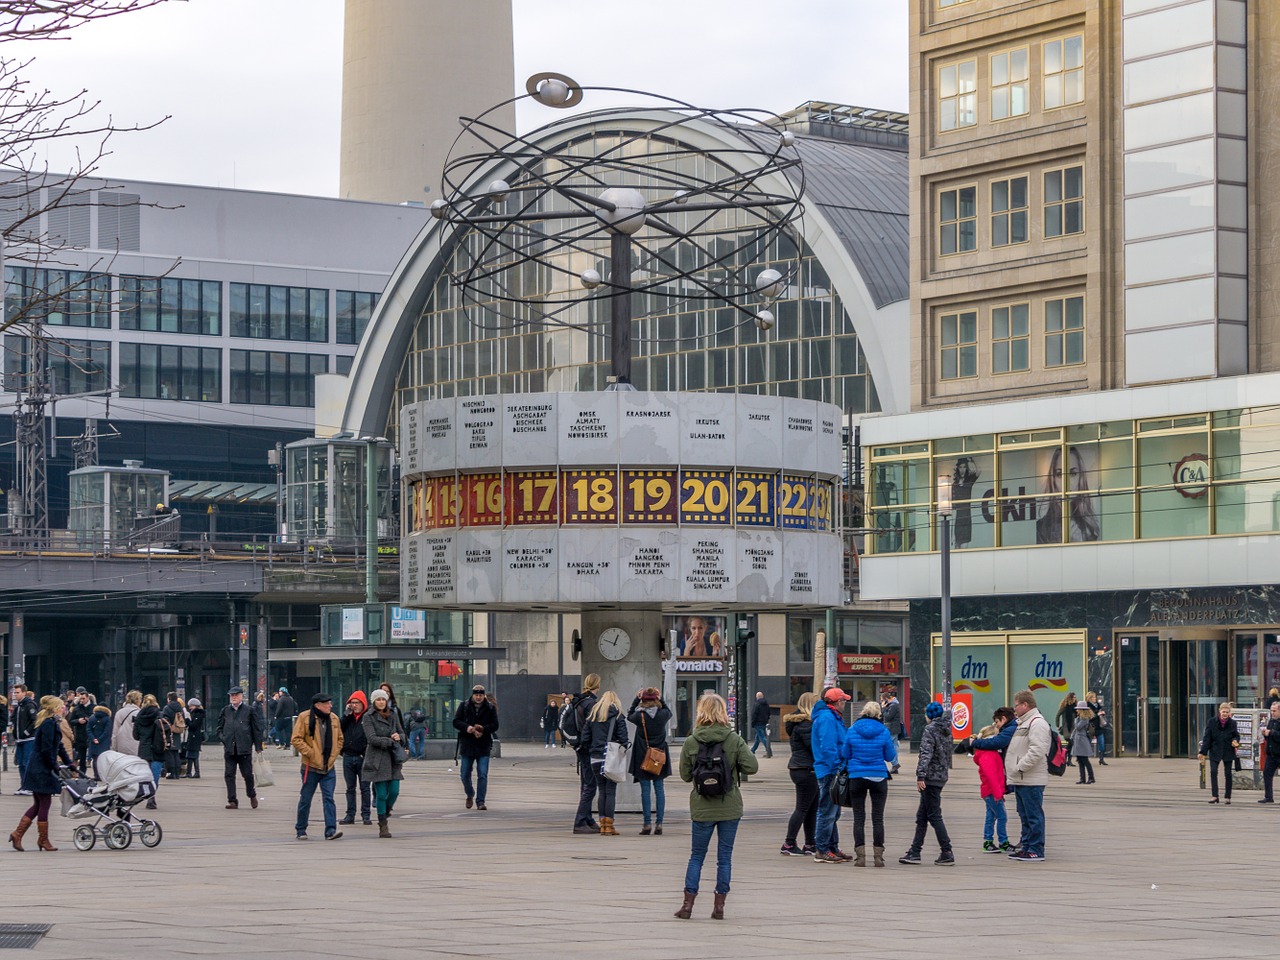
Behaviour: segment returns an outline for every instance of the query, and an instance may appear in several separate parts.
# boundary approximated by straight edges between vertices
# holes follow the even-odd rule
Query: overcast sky
[[[63,95],[85,86],[119,124],[144,124],[170,116],[157,130],[118,136],[101,171],[108,176],[324,195],[337,192],[342,54],[342,0],[188,0],[85,27],[69,42],[30,44],[22,55],[37,57],[28,74],[33,84]],[[563,72],[583,84],[634,88],[676,97],[701,106],[785,111],[811,99],[906,111],[907,105],[907,4],[894,0],[645,0],[514,0],[515,80],[543,71]],[[67,156],[49,153],[50,167],[67,166]],[[424,41],[425,54],[442,38]]]

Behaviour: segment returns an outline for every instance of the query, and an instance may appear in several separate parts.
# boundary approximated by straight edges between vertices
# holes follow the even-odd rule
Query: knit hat
[[[380,688],[377,688],[370,692],[370,702],[372,703],[381,700],[385,702],[389,702],[389,696],[386,691]]]
[[[287,688],[283,686],[279,688],[278,692],[282,694],[288,694],[288,690]]]
[[[942,703],[935,701],[928,703],[925,709],[925,715],[927,719],[932,720],[939,718],[944,714],[944,708]]]

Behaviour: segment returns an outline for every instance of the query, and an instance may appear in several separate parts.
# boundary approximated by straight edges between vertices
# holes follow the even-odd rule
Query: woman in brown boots
[[[66,765],[72,765],[72,758],[64,746],[59,721],[66,708],[61,699],[55,696],[44,696],[40,702],[40,710],[36,718],[36,729],[33,748],[22,781],[22,788],[32,792],[32,803],[8,839],[16,851],[23,851],[21,841],[34,819],[38,832],[38,850],[56,851],[48,836],[48,817],[53,796],[61,791],[61,783],[56,773],[60,757]]]
[[[629,744],[627,726],[621,711],[620,701],[615,691],[605,691],[588,715],[581,735],[579,748],[584,758],[589,760],[596,782],[601,835],[618,836],[614,822],[617,783],[603,775],[608,743],[615,742],[626,748]]]
[[[674,915],[682,919],[690,918],[699,886],[701,872],[713,833],[717,835],[717,866],[712,919],[724,920],[725,901],[730,888],[732,851],[743,810],[743,802],[739,787],[741,778],[758,772],[758,762],[743,738],[731,729],[725,700],[715,693],[707,692],[698,699],[694,732],[684,741],[680,758],[681,779],[694,785],[690,795],[691,853],[685,876],[683,905]]]

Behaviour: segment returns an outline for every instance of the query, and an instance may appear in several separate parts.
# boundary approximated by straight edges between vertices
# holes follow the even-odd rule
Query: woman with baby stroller
[[[61,792],[61,782],[57,774],[59,758],[67,765],[72,765],[72,760],[63,743],[59,721],[66,709],[61,699],[55,696],[46,696],[40,699],[40,710],[35,720],[36,728],[34,743],[22,781],[22,789],[31,791],[33,801],[8,839],[15,850],[22,852],[21,840],[34,820],[37,826],[39,851],[57,852],[48,837],[48,817],[53,795]]]

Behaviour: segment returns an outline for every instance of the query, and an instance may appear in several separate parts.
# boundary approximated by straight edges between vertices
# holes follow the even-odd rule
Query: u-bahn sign
[[[465,609],[579,608],[590,604],[658,605],[703,604],[749,608],[834,605],[842,602],[842,554],[835,510],[841,461],[839,411],[835,406],[793,398],[629,391],[451,398],[410,404],[402,412],[400,431],[403,468],[402,601],[406,606]]]

